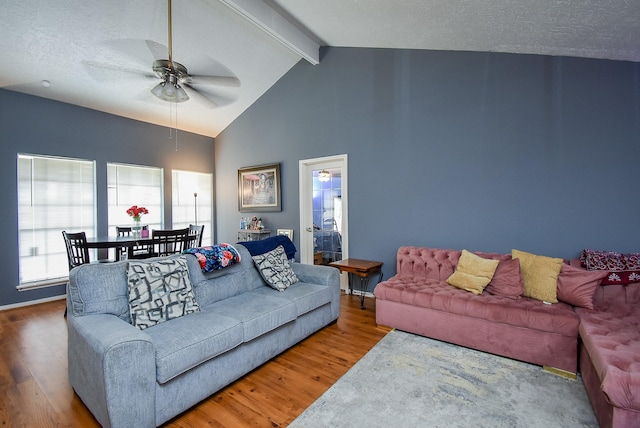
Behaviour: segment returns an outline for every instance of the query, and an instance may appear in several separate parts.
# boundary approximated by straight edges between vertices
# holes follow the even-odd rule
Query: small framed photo
[[[271,164],[258,166],[242,168],[238,169],[238,208],[240,212],[258,212],[281,211],[280,170],[280,164]]]
[[[288,237],[292,242],[293,240],[293,236],[294,230],[292,229],[277,229],[277,235],[284,235]]]

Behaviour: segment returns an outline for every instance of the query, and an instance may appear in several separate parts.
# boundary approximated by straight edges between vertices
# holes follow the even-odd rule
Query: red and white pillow
[[[631,283],[640,282],[640,253],[629,253],[625,254],[611,251],[601,251],[584,249],[581,254],[580,259],[582,266],[588,270],[593,271],[606,271],[607,273],[601,284],[608,285],[617,284],[626,285]]]

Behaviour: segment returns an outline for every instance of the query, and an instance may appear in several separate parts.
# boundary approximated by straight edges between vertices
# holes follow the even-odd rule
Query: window
[[[202,245],[211,245],[212,234],[213,206],[212,202],[213,190],[213,174],[186,171],[172,170],[172,207],[173,227],[174,229],[187,227],[192,224],[204,225]]]
[[[61,232],[65,230],[73,232],[85,231],[88,237],[94,236],[96,228],[96,210],[95,165],[94,161],[18,154],[18,219],[19,249],[19,289],[62,283],[68,275],[68,264],[64,242]]]
[[[146,207],[150,212],[142,217],[142,225],[148,225],[149,229],[163,229],[163,168],[107,163],[107,170],[108,226],[110,235],[115,235],[115,226],[132,226],[132,218],[126,213],[127,209],[134,205]]]

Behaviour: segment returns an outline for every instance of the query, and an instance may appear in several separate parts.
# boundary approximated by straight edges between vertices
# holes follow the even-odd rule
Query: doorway
[[[300,262],[307,264],[328,264],[348,257],[348,235],[347,154],[318,158],[301,160],[299,166],[300,212]]]

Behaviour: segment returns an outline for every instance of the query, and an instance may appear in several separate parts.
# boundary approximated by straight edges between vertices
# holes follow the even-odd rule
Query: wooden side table
[[[383,274],[381,268],[383,264],[382,262],[354,259],[350,258],[330,263],[329,266],[337,268],[342,272],[347,272],[349,277],[349,289],[351,294],[353,294],[353,283],[356,276],[360,278],[360,289],[361,293],[360,297],[361,301],[361,309],[366,309],[364,303],[365,292],[368,288],[369,278],[370,274],[379,273],[378,282],[382,281]]]

